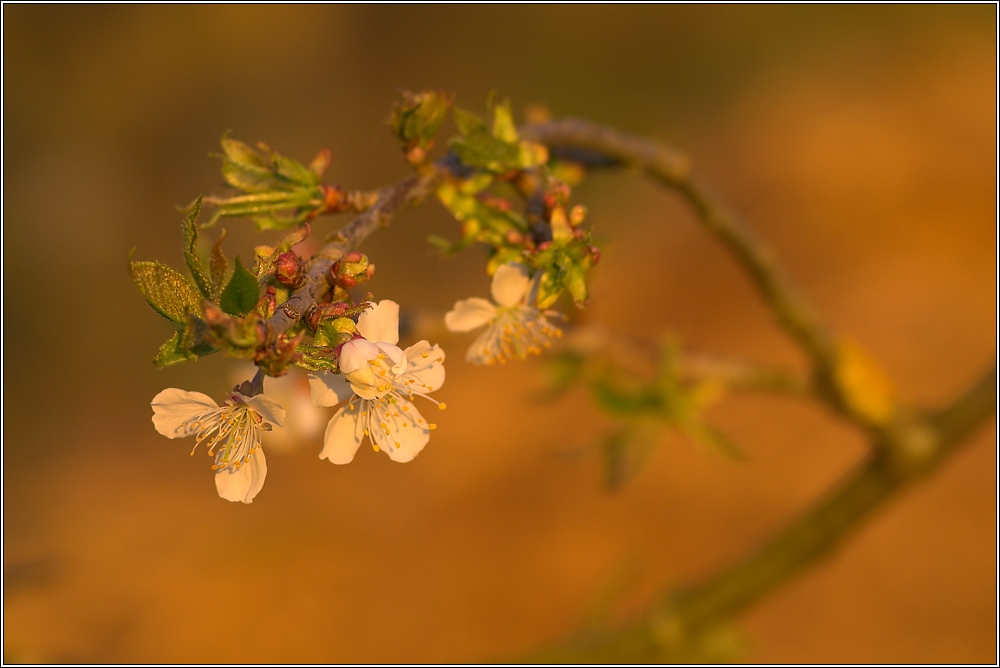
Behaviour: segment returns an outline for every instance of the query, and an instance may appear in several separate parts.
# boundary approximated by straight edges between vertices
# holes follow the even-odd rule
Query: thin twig
[[[755,363],[740,359],[702,353],[684,352],[679,358],[677,364],[677,372],[680,377],[687,380],[699,380],[719,383],[729,389],[737,391],[752,391],[802,397],[814,397],[816,392],[813,383],[801,375],[784,369]]]
[[[334,263],[346,253],[359,247],[364,240],[377,230],[390,224],[396,212],[405,207],[415,205],[422,201],[431,190],[434,183],[446,174],[446,168],[442,163],[420,174],[415,174],[393,185],[379,189],[376,203],[342,228],[306,265],[305,282],[282,304],[268,321],[275,331],[281,333],[290,329],[314,306],[328,288],[326,276]]]

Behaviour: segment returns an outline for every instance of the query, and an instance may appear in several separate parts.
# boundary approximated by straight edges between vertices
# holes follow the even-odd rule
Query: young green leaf
[[[164,317],[178,324],[185,324],[189,312],[200,313],[202,299],[196,289],[186,277],[167,266],[160,263],[146,261],[136,262],[129,260],[128,267],[130,277],[151,307]]]
[[[316,174],[300,163],[292,159],[286,157],[274,152],[272,156],[273,164],[273,168],[276,174],[295,184],[306,186],[315,186],[319,184],[319,179]]]
[[[237,256],[235,263],[234,273],[229,282],[222,291],[220,299],[220,305],[223,310],[230,315],[243,316],[247,314],[255,307],[260,296],[260,289],[257,279],[252,272],[245,268]]]
[[[483,120],[473,113],[456,107],[453,112],[453,120],[460,134],[464,137],[477,133],[486,132],[486,125]]]
[[[205,298],[212,299],[212,283],[204,268],[202,263],[197,254],[198,230],[197,219],[200,212],[202,198],[198,197],[191,212],[184,221],[184,256],[188,268],[198,289]]]
[[[204,322],[199,318],[190,317],[183,328],[176,331],[160,348],[153,361],[156,366],[161,368],[170,365],[195,359],[219,351],[205,340],[206,327]]]
[[[210,275],[212,286],[212,300],[218,303],[223,287],[223,283],[228,266],[228,262],[222,250],[222,243],[225,237],[225,229],[223,229],[219,237],[212,247],[210,258]]]
[[[253,148],[239,140],[231,139],[227,134],[222,137],[221,142],[226,158],[235,163],[250,166],[265,167],[265,163]]]
[[[509,102],[505,102],[495,106],[493,110],[494,114],[493,119],[493,135],[505,142],[510,143],[514,143],[519,140]]]
[[[395,135],[407,146],[415,145],[427,148],[432,143],[435,135],[446,116],[451,103],[451,98],[432,91],[424,91],[418,94],[404,93],[403,101],[394,105],[393,113],[390,119],[390,125]]]
[[[183,333],[179,330],[172,335],[172,337],[162,344],[152,362],[159,368],[186,361],[196,359],[196,355],[183,347],[181,341]]]

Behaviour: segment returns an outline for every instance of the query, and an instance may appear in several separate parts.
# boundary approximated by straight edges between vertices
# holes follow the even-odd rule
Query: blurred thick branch
[[[696,587],[672,593],[658,602],[643,617],[601,634],[593,634],[547,649],[528,659],[532,662],[613,662],[684,661],[704,659],[704,647],[719,627],[780,585],[831,554],[869,518],[901,490],[941,465],[948,457],[956,453],[969,437],[995,414],[997,398],[997,373],[995,363],[969,390],[939,411],[914,418],[905,427],[895,431],[887,447],[876,449],[820,502],[790,523],[784,530],[745,559]]]
[[[555,156],[562,156],[591,167],[637,167],[690,202],[704,228],[718,239],[747,273],[777,322],[809,357],[820,392],[815,395],[849,419],[866,427],[872,446],[865,460],[825,497],[744,560],[720,572],[701,585],[667,595],[640,618],[618,627],[562,644],[530,657],[528,661],[610,663],[706,660],[713,635],[739,612],[831,553],[903,488],[936,469],[996,413],[997,391],[996,362],[970,389],[942,408],[931,413],[896,405],[884,420],[876,421],[845,393],[843,381],[838,379],[838,365],[844,364],[843,350],[813,309],[779,267],[771,251],[740,218],[731,212],[693,172],[689,160],[681,153],[612,129],[572,118],[530,125],[521,130],[524,138],[547,145]],[[687,370],[696,374],[752,379],[751,385],[768,380],[751,367],[704,368],[708,361]],[[810,385],[777,375],[778,387],[806,394]]]

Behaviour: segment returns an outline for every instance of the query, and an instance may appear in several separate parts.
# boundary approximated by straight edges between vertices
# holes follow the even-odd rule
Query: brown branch
[[[442,163],[423,173],[413,175],[391,186],[384,187],[378,191],[377,198],[373,205],[341,229],[306,265],[305,281],[276,311],[268,322],[279,334],[290,329],[314,306],[328,288],[326,277],[333,264],[346,253],[359,247],[363,241],[380,228],[387,227],[400,209],[420,203],[432,189],[433,185],[446,174],[447,168]]]

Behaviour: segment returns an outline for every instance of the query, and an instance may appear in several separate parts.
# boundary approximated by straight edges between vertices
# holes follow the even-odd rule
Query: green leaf
[[[257,280],[253,274],[243,266],[238,256],[235,261],[235,267],[233,275],[221,294],[220,305],[225,312],[231,315],[243,316],[247,314],[255,307],[260,296],[260,288]]]
[[[625,416],[633,416],[656,408],[657,397],[642,387],[625,388],[607,378],[598,378],[593,382],[591,389],[595,402],[605,411],[612,415]]]
[[[223,287],[223,283],[228,266],[228,262],[222,250],[222,244],[226,233],[224,228],[219,237],[212,247],[210,258],[210,275],[212,286],[212,300],[218,303]]]
[[[314,186],[318,185],[319,181],[318,177],[310,170],[307,167],[296,161],[281,155],[275,152],[273,155],[273,160],[275,172],[280,176],[296,184],[308,186]]]
[[[203,266],[197,254],[198,230],[197,220],[201,206],[201,199],[199,196],[191,212],[184,221],[184,256],[188,268],[198,289],[205,298],[212,299],[212,283]]]
[[[266,191],[275,185],[275,180],[273,172],[267,168],[237,163],[224,159],[221,168],[221,173],[225,181],[234,188],[251,193]]]
[[[485,169],[497,174],[519,169],[524,169],[540,164],[546,159],[545,152],[537,150],[529,144],[520,142],[509,105],[505,102],[492,108],[492,123],[489,125],[477,116],[469,112],[458,109],[454,110],[453,117],[461,136],[452,138],[448,144],[465,165]]]
[[[456,126],[462,136],[468,136],[486,131],[486,125],[483,120],[476,115],[472,113],[456,107],[453,112],[453,119]]]
[[[164,317],[178,324],[186,324],[188,312],[200,313],[202,300],[195,288],[186,277],[167,266],[160,263],[146,261],[136,262],[129,260],[128,267],[130,277],[151,307]]]
[[[218,351],[204,340],[204,323],[194,318],[189,318],[184,330],[177,330],[160,348],[153,362],[159,368],[187,361],[194,360],[200,357]]]
[[[429,146],[443,121],[451,104],[451,98],[432,91],[424,91],[418,94],[404,93],[403,101],[394,105],[393,113],[389,121],[394,133],[406,146],[417,145],[425,147]]]
[[[249,166],[266,167],[265,163],[255,150],[248,145],[240,141],[229,138],[227,134],[222,137],[221,144],[227,158],[231,161],[238,164]]]
[[[635,421],[622,426],[609,433],[601,445],[604,464],[605,483],[610,490],[615,491],[620,489],[639,472],[646,462],[656,443],[657,429],[649,425]]]
[[[197,355],[184,348],[182,344],[182,332],[179,330],[174,333],[173,336],[162,345],[153,361],[156,366],[161,368],[163,367],[197,358]]]
[[[492,134],[499,139],[508,143],[515,143],[519,140],[509,102],[505,102],[494,107],[493,128]]]
[[[566,288],[570,293],[577,307],[581,308],[586,304],[588,297],[588,290],[585,275],[585,270],[577,265],[574,265],[566,271],[566,277],[565,284]]]
[[[489,134],[484,128],[482,132],[476,132],[461,138],[453,138],[449,145],[465,165],[472,167],[479,167],[495,172],[503,172],[517,165],[520,150],[518,144],[509,144]]]

